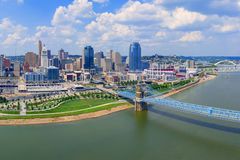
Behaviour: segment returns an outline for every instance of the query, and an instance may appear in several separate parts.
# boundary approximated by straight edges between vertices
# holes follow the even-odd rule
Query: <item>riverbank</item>
[[[63,123],[75,121],[86,119],[95,118],[108,115],[113,113],[125,110],[131,108],[131,106],[129,105],[122,105],[124,106],[120,106],[112,108],[108,110],[103,110],[90,113],[80,114],[79,115],[67,116],[51,118],[43,118],[25,119],[14,119],[4,120],[0,120],[0,126],[11,126],[28,125],[36,125],[41,124],[58,123]]]
[[[202,78],[198,81],[195,83],[193,83],[191,84],[178,89],[173,90],[165,94],[158,97],[159,98],[166,98],[171,96],[175,94],[177,94],[185,90],[198,85],[214,79],[217,77],[214,75],[209,75],[206,77]]]

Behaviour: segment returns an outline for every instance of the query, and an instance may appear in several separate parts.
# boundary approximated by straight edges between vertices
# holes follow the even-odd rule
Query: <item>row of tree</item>
[[[105,93],[100,92],[100,93],[89,92],[87,93],[80,93],[80,96],[84,98],[89,98],[104,99],[114,99],[118,100],[120,98],[116,95]]]
[[[120,86],[130,86],[135,85],[139,82],[136,80],[131,80],[127,81],[123,81],[116,83]]]
[[[1,97],[0,95],[0,103],[7,103],[8,101],[5,97]]]
[[[184,80],[176,82],[169,82],[161,84],[154,83],[150,85],[152,89],[158,90],[167,89],[178,87],[183,86],[193,81],[193,79],[187,79],[189,80]]]

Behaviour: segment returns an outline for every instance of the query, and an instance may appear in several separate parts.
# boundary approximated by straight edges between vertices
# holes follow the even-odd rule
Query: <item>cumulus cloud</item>
[[[204,39],[203,31],[194,31],[196,26],[209,32],[205,34],[210,34],[210,32],[225,32],[236,29],[237,27],[230,26],[236,22],[227,23],[225,22],[234,21],[227,18],[214,15],[207,15],[197,12],[188,10],[182,7],[178,7],[174,9],[167,9],[161,4],[170,3],[163,0],[154,0],[151,2],[129,1],[120,8],[114,12],[109,12],[97,13],[93,11],[92,3],[86,0],[75,0],[66,7],[62,6],[57,8],[52,20],[52,26],[42,26],[37,29],[36,37],[45,37],[53,40],[56,39],[60,40],[64,44],[75,44],[79,46],[90,44],[100,47],[106,47],[106,45],[110,45],[112,47],[117,46],[123,48],[125,44],[134,41],[140,41],[145,43],[145,45],[152,46],[158,46],[160,42],[166,41],[173,42],[196,42]],[[85,19],[88,19],[89,23],[83,23]]]
[[[164,19],[164,25],[171,29],[175,29],[175,28],[187,25],[190,25],[196,22],[202,22],[206,20],[207,16],[204,15],[196,12],[192,12],[187,10],[183,8],[177,8],[172,12],[170,14],[170,16],[169,16]]]
[[[93,10],[93,3],[103,3],[107,0],[73,0],[73,2],[66,6],[58,6],[51,21],[51,25],[40,26],[36,27],[35,33],[31,35],[27,35],[27,28],[21,25],[16,24],[7,19],[2,19],[0,22],[0,39],[2,44],[9,45],[17,42],[23,44],[30,44],[35,41],[36,42],[40,39],[49,45],[56,46],[59,48],[65,46],[74,46],[76,50],[87,44],[101,49],[110,48],[120,48],[119,51],[123,48],[127,48],[130,42],[135,41],[139,41],[142,43],[143,49],[149,46],[148,51],[154,48],[161,49],[159,46],[163,44],[166,46],[170,44],[176,46],[183,43],[194,42],[198,42],[203,40],[210,41],[207,37],[213,37],[217,35],[225,36],[221,33],[236,32],[240,32],[240,21],[238,17],[233,17],[205,14],[192,10],[187,9],[179,4],[179,7],[169,9],[163,5],[174,2],[177,3],[185,0],[175,0],[171,1],[163,0],[134,0],[129,0],[118,9],[113,12],[104,12],[98,13]],[[223,4],[231,1],[225,0],[221,0]],[[170,47],[170,50],[174,48],[176,47]]]
[[[80,38],[78,37],[83,38],[81,34],[85,32],[79,28],[84,28],[85,22],[85,20],[91,19],[95,17],[95,13],[92,8],[92,3],[87,0],[72,0],[74,1],[70,4],[66,6],[59,6],[56,10],[51,21],[51,25],[49,26],[37,26],[36,28],[36,32],[32,37],[31,39],[36,39],[34,40],[42,39],[46,43],[50,43],[54,46],[54,43],[58,42],[58,46],[65,46],[70,44],[74,44],[73,42],[78,40]]]
[[[156,37],[160,37],[161,38],[166,36],[166,33],[164,32],[160,31],[155,34]]]
[[[107,0],[93,0],[93,2],[100,3],[105,3],[109,1]]]
[[[236,17],[225,17],[227,16],[222,17],[218,16],[214,16],[214,18],[216,22],[216,23],[211,26],[213,27],[211,27],[213,31],[223,33],[231,32],[235,32],[240,31],[240,19]]]
[[[154,0],[153,3],[157,4],[161,4],[165,1],[163,0]]]
[[[236,8],[240,9],[240,0],[213,0],[210,4],[211,7],[217,8],[224,7],[222,8],[227,8],[231,9]]]
[[[0,31],[2,34],[2,45],[10,45],[15,44],[21,40],[24,39],[24,35],[26,34],[27,28],[21,25],[16,24],[11,21],[10,19],[6,18],[5,18],[0,21]]]
[[[199,31],[194,31],[192,32],[186,33],[178,40],[181,42],[195,42],[202,41],[204,38],[203,34]]]
[[[82,23],[82,19],[87,18],[93,17],[95,13],[93,11],[92,6],[92,2],[90,2],[87,0],[74,0],[73,2],[66,7],[65,6],[61,6],[57,8],[54,15],[51,23],[53,24],[51,25],[59,25],[74,24],[78,24]]]
[[[111,28],[110,31],[106,32],[102,35],[101,39],[104,41],[112,40],[118,38],[116,39],[121,38],[127,38],[129,36],[133,36],[135,34],[134,30],[133,30],[129,27],[125,25],[118,24],[114,24]]]
[[[183,8],[177,8],[173,10],[168,10],[160,5],[155,5],[156,2],[152,3],[142,3],[138,1],[130,1],[123,5],[120,9],[114,13],[110,13],[106,12],[104,13],[98,14],[96,20],[94,20],[85,27],[89,37],[101,37],[97,40],[102,41],[118,40],[128,40],[128,41],[140,39],[149,39],[156,40],[153,38],[163,38],[167,34],[164,32],[158,32],[160,28],[165,28],[175,30],[181,27],[188,26],[198,22],[203,22],[208,17],[204,15],[196,12],[192,12],[187,10]]]
[[[240,24],[225,24],[221,25],[214,25],[213,27],[215,31],[220,32],[226,33],[227,32],[239,31],[240,29]]]

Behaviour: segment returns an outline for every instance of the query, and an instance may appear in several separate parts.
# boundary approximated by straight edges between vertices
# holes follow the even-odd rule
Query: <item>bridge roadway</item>
[[[217,69],[219,73],[221,73],[224,72],[222,73],[227,72],[240,72],[240,66],[239,65],[237,66],[218,66]]]
[[[220,119],[228,121],[239,122],[240,124],[240,111],[220,108],[207,106],[194,104],[183,102],[171,99],[163,99],[150,97],[146,97],[141,101],[148,103],[156,105],[166,106],[167,107],[180,111],[191,113],[199,115],[207,116],[213,118]],[[133,93],[125,91],[119,91],[118,94],[123,97],[133,100],[135,99],[135,93]]]
[[[226,60],[222,60],[224,61],[220,61],[214,64],[216,66],[219,73],[224,72],[240,72],[240,64],[237,64],[232,61]]]

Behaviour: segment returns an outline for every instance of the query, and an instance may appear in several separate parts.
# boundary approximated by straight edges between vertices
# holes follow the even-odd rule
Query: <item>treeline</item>
[[[88,92],[90,93],[80,93],[80,96],[84,98],[89,98],[104,99],[114,99],[118,100],[120,98],[116,95],[114,95],[106,93],[101,92],[99,93],[94,93]]]
[[[184,80],[177,82],[169,82],[161,84],[159,84],[155,83],[151,84],[151,88],[157,90],[161,90],[165,89],[163,90],[167,89],[174,88],[178,87],[183,86],[193,81],[191,80],[193,79],[187,79],[189,80]]]
[[[7,103],[8,101],[5,97],[1,97],[0,95],[0,103]]]
[[[130,86],[135,85],[139,82],[136,80],[131,80],[127,81],[123,81],[116,83],[120,86]]]

